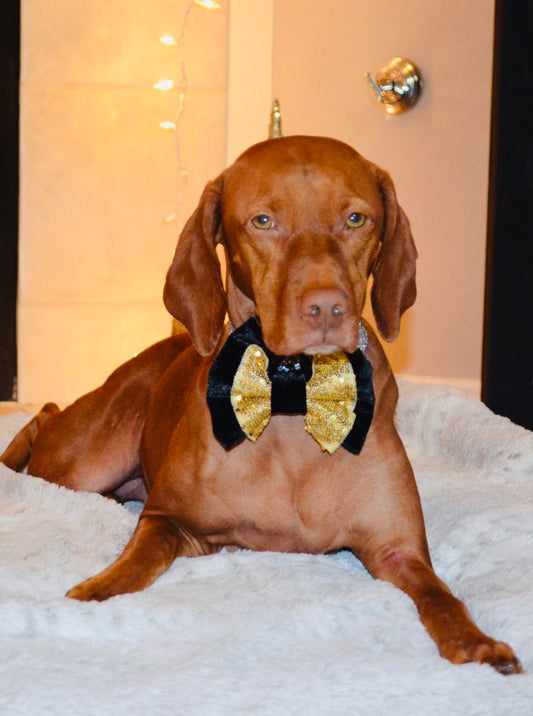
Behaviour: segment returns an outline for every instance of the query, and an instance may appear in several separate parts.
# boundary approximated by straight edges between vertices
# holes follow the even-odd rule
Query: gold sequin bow
[[[211,415],[214,435],[226,450],[230,450],[247,438],[255,442],[265,428],[273,414],[304,415],[306,429],[327,453],[332,453],[341,445],[353,454],[359,454],[365,442],[372,419],[375,401],[372,382],[372,367],[364,354],[367,338],[365,328],[360,325],[359,348],[353,353],[336,353],[328,355],[280,357],[270,352],[264,344],[259,323],[256,318],[251,318],[229,334],[212,365],[208,377],[207,402]]]
[[[357,389],[355,375],[349,360],[344,353],[314,356],[312,360],[312,376],[306,384],[306,403],[305,428],[317,441],[322,449],[332,454],[341,445],[352,429],[355,421],[354,410],[357,398]],[[272,384],[268,374],[268,358],[265,352],[260,346],[251,344],[245,351],[235,376],[231,392],[231,403],[240,426],[247,437],[255,442],[271,419],[271,396]]]

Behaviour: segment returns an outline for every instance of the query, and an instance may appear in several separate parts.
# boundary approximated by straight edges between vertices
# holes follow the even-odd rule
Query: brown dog
[[[356,554],[374,577],[390,581],[413,598],[423,623],[444,657],[455,663],[474,661],[489,663],[504,674],[522,671],[510,647],[487,636],[476,627],[466,609],[432,570],[414,475],[393,422],[398,389],[378,339],[361,319],[368,277],[373,274],[372,305],[379,332],[387,341],[397,337],[401,314],[415,301],[415,245],[389,176],[342,142],[317,137],[289,137],[256,144],[205,189],[198,207],[182,233],[163,293],[168,310],[190,330],[154,345],[116,370],[101,387],[62,411],[50,403],[15,438],[0,460],[17,471],[28,463],[28,472],[69,488],[147,499],[134,535],[121,556],[107,569],[70,590],[68,596],[82,600],[102,599],[147,587],[179,557],[205,555],[227,548],[325,553],[347,548]],[[227,258],[227,285],[224,291],[215,250],[216,243],[223,244]],[[314,419],[315,395],[326,400]],[[231,362],[237,370],[239,388],[228,373]],[[270,391],[271,415],[262,398]],[[226,311],[235,330],[224,326]],[[248,413],[239,412],[248,399]],[[253,385],[246,396],[242,386]]]

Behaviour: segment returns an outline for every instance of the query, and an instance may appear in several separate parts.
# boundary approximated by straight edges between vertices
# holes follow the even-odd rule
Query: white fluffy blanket
[[[136,523],[139,505],[120,506],[97,495],[72,492],[0,467],[0,713],[37,715],[158,714],[213,716],[219,714],[409,716],[468,715],[520,716],[533,715],[533,434],[493,415],[481,404],[453,390],[401,383],[398,424],[415,469],[424,507],[429,541],[436,570],[467,604],[482,630],[513,645],[528,673],[504,678],[485,665],[454,666],[440,658],[408,597],[388,584],[372,580],[352,555],[318,556],[243,552],[180,560],[148,590],[100,603],[79,603],[62,597],[66,589],[110,563],[121,551]],[[18,414],[0,419],[0,449],[29,417]]]

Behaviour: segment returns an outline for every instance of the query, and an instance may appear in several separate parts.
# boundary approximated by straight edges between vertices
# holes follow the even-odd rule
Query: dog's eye
[[[253,225],[258,229],[267,230],[273,228],[274,224],[273,220],[269,216],[264,214],[259,214],[261,215],[256,216],[251,220]]]
[[[365,215],[358,213],[353,213],[346,219],[346,226],[349,228],[359,228],[365,223],[366,219]]]

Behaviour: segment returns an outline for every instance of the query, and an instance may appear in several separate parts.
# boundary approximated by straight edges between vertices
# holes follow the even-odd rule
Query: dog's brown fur
[[[370,327],[366,354],[372,366],[376,401],[374,419],[361,455],[356,456],[341,448],[332,455],[325,453],[305,430],[302,416],[275,415],[257,442],[246,441],[228,453],[214,438],[206,401],[207,372],[229,329],[224,326],[226,311],[235,327],[253,315],[259,318],[267,348],[280,355],[356,350],[368,277],[373,275],[372,304],[379,332],[387,341],[397,337],[401,314],[415,301],[415,249],[407,219],[397,202],[390,176],[341,142],[317,137],[289,137],[260,143],[247,151],[204,191],[198,207],[182,233],[167,279],[164,295],[168,309],[190,332],[157,343],[116,370],[102,386],[61,412],[50,403],[15,438],[0,460],[17,471],[28,463],[28,472],[69,488],[147,499],[134,535],[119,559],[105,570],[68,591],[68,596],[82,600],[101,599],[146,588],[179,557],[204,555],[228,548],[324,553],[347,548],[355,553],[374,577],[390,581],[413,598],[423,623],[444,657],[456,663],[471,661],[486,662],[504,673],[520,672],[520,665],[509,646],[488,637],[476,627],[466,609],[432,571],[419,497],[411,467],[393,422],[398,390],[385,354]],[[227,287],[223,288],[215,248],[217,243],[224,245],[228,266]],[[346,224],[354,213],[367,217],[361,227]],[[251,220],[264,215],[264,228]]]

